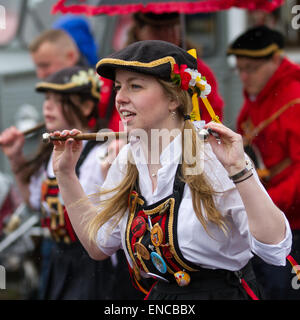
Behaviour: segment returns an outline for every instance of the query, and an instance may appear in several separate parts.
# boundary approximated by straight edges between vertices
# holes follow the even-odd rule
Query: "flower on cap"
[[[100,86],[101,88],[102,82],[93,69],[88,69],[87,71],[83,70],[80,70],[78,74],[74,74],[69,81],[78,85],[82,85],[87,84],[91,81],[91,82],[96,84],[99,88]]]
[[[206,78],[199,73],[198,70],[194,69],[187,68],[187,65],[181,65],[180,67],[176,64],[174,64],[172,79],[173,82],[179,86],[184,90],[187,90],[192,89],[192,91],[198,93],[196,94],[202,98],[205,98],[211,91],[211,86],[207,83]]]
[[[190,74],[186,72],[187,68],[187,65],[181,65],[179,69],[179,67],[176,63],[174,66],[173,73],[174,71],[173,80],[176,84],[177,84],[184,90],[188,90],[189,86],[189,83],[191,79],[191,75]]]

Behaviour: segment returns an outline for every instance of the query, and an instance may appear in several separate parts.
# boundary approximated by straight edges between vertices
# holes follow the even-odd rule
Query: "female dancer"
[[[119,247],[123,247],[137,283],[148,295],[148,299],[257,299],[261,297],[250,262],[254,252],[270,264],[284,265],[291,246],[291,231],[287,220],[282,212],[275,206],[261,184],[243,151],[241,136],[219,123],[209,122],[205,127],[215,134],[209,135],[206,143],[200,139],[189,116],[192,109],[192,95],[206,96],[211,90],[204,77],[198,72],[196,59],[179,47],[163,41],[150,40],[135,43],[97,62],[97,70],[100,75],[115,80],[116,105],[130,139],[111,166],[100,194],[100,207],[95,206],[85,194],[79,183],[74,169],[81,149],[81,142],[75,140],[79,130],[56,132],[52,136],[71,135],[67,141],[55,141],[53,165],[60,189],[71,220],[78,237],[91,256],[98,259],[104,259],[114,253]],[[143,279],[156,279],[150,290],[144,290]]]
[[[42,214],[41,222],[43,227],[47,227],[51,234],[51,238],[47,237],[42,244],[42,255],[40,299],[111,299],[111,287],[113,283],[113,270],[111,260],[101,261],[96,261],[90,258],[78,240],[73,229],[59,191],[51,160],[53,145],[42,145],[36,156],[31,159],[26,159],[23,154],[24,136],[17,128],[11,127],[3,131],[0,137],[1,148],[9,160],[13,172],[24,200],[29,206],[36,210],[41,210]],[[100,83],[93,69],[76,66],[59,71],[49,77],[43,82],[37,83],[36,91],[45,93],[45,99],[43,105],[43,113],[46,130],[51,132],[57,130],[76,127],[83,131],[97,130],[97,107],[99,100]],[[104,146],[95,142],[85,143],[76,167],[76,174],[84,190],[88,193],[96,193],[104,180],[99,155]],[[49,246],[51,246],[50,258],[47,254]]]

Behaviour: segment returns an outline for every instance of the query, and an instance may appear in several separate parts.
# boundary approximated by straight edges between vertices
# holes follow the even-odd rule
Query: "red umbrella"
[[[105,14],[112,15],[133,13],[138,11],[145,12],[152,12],[158,14],[172,12],[178,12],[188,14],[203,12],[211,12],[228,9],[234,7],[244,8],[250,10],[260,9],[262,10],[271,11],[283,4],[284,0],[202,0],[188,0],[190,1],[173,0],[169,1],[165,0],[60,0],[52,7],[52,13],[62,12],[63,14],[67,13],[93,15]]]

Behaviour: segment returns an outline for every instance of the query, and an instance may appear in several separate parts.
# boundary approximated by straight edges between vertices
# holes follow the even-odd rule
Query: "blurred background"
[[[62,14],[51,14],[51,9],[58,0],[0,0],[0,132],[11,125],[15,125],[22,130],[28,129],[38,124],[42,118],[42,96],[35,93],[34,86],[37,81],[34,66],[27,48],[29,43],[44,30],[51,28],[53,24]],[[224,123],[235,130],[236,118],[242,103],[242,87],[237,75],[234,71],[235,61],[226,57],[226,50],[229,43],[250,26],[264,24],[283,32],[286,38],[286,54],[293,62],[300,63],[300,33],[298,29],[298,20],[300,28],[300,19],[297,15],[300,10],[300,0],[286,0],[282,6],[270,13],[259,10],[250,11],[236,8],[224,11],[186,15],[182,15],[184,23],[183,33],[188,38],[201,48],[202,58],[212,69],[218,81],[219,89],[225,101],[224,114]],[[37,282],[36,262],[32,264],[32,256],[35,249],[35,238],[39,237],[41,232],[36,225],[38,218],[25,207],[18,198],[7,161],[0,150],[0,206],[1,210],[0,223],[0,265],[5,266],[5,290],[0,285],[0,299],[30,299],[34,298]],[[82,16],[89,21],[98,47],[98,54],[100,58],[122,47],[126,41],[126,35],[131,23],[131,15],[119,15],[111,16],[107,15],[89,16]],[[22,217],[23,224],[11,234],[5,234],[3,230],[7,217],[11,217],[13,210],[15,215]],[[42,133],[38,131],[26,140],[25,151],[28,155],[34,152]],[[7,203],[7,193],[12,193],[14,197],[14,203]]]

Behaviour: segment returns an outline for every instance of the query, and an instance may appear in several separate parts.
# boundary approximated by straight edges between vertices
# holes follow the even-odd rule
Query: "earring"
[[[171,116],[173,120],[176,120],[177,113],[178,112],[174,111],[169,112],[171,113]]]

